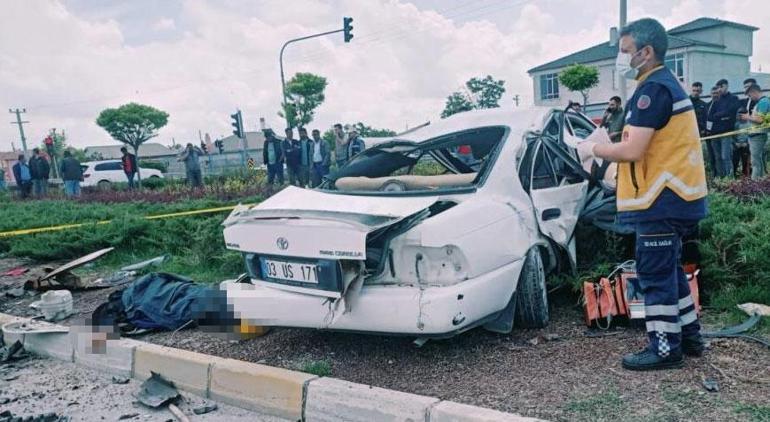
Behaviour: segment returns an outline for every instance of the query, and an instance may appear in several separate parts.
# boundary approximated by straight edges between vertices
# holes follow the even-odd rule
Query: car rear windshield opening
[[[475,186],[491,166],[496,151],[506,132],[505,127],[486,127],[458,132],[419,143],[405,140],[393,140],[366,150],[341,169],[331,175],[323,188],[331,190],[355,192],[390,192],[431,191],[462,188]]]

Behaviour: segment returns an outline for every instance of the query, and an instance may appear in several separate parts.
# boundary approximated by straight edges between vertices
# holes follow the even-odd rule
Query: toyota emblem
[[[287,250],[289,246],[289,243],[287,239],[283,237],[279,237],[276,242],[277,247],[282,250]]]

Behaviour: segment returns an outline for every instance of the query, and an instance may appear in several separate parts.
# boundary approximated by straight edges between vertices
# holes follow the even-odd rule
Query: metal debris
[[[112,383],[115,384],[126,384],[130,381],[129,378],[121,376],[117,376],[117,375],[112,377]]]
[[[139,391],[135,396],[142,404],[152,408],[157,408],[170,402],[176,399],[180,396],[178,391],[171,382],[166,380],[160,375],[151,371],[151,377],[142,384]]]
[[[719,392],[719,387],[718,383],[715,379],[711,378],[707,378],[702,381],[703,388],[704,387],[707,391],[712,392]]]
[[[217,410],[219,406],[215,403],[211,404],[206,404],[199,407],[194,408],[193,411],[194,414],[199,415],[209,413]]]

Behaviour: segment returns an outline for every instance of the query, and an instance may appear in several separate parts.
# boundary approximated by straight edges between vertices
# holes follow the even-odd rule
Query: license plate
[[[318,284],[318,270],[317,265],[270,259],[263,259],[262,262],[263,275],[268,278],[290,281]]]

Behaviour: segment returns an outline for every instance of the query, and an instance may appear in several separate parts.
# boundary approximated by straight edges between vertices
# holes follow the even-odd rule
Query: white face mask
[[[635,56],[641,52],[641,50],[633,54],[620,52],[616,59],[616,64],[615,64],[617,73],[627,79],[635,80],[638,76],[639,72],[638,68],[643,66],[644,62],[636,67],[632,66],[631,62],[634,56]]]

